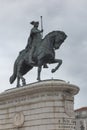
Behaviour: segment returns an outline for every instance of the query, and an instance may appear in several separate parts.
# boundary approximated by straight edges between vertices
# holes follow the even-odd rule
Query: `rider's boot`
[[[43,68],[48,68],[47,64],[45,64],[44,63]]]
[[[32,56],[30,56],[29,61],[29,63],[33,65],[34,64],[36,63],[32,60]]]

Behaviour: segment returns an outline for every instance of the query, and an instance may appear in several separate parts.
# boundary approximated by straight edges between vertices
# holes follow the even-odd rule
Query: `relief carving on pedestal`
[[[70,93],[64,92],[64,94],[62,95],[64,103],[64,105],[65,113],[70,117],[71,117],[75,116],[74,111],[74,107],[73,109],[74,105],[74,99],[71,95]]]
[[[14,115],[13,119],[13,123],[15,127],[22,127],[24,123],[24,116],[23,112],[18,112]]]
[[[65,102],[64,106],[66,114],[70,117],[73,117],[74,116],[73,103],[74,102],[69,101],[65,101]]]

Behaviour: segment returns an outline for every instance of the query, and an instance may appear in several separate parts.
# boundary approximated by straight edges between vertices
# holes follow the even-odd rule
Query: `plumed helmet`
[[[36,25],[40,23],[37,21],[33,21],[31,22],[30,23],[30,24],[35,26]]]

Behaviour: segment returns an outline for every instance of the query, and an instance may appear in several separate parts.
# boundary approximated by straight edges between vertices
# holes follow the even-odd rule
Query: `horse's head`
[[[59,49],[60,46],[64,41],[67,37],[67,35],[62,31],[55,31],[54,46],[55,49]]]

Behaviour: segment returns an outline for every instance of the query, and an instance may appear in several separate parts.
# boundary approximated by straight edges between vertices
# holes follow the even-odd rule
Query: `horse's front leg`
[[[51,71],[53,74],[57,69],[58,71],[58,69],[61,65],[62,64],[62,60],[60,59],[54,59],[53,63],[58,63],[58,65],[53,69]]]
[[[41,80],[40,77],[41,72],[42,68],[42,64],[39,60],[38,65],[38,71],[37,80],[40,81]]]

